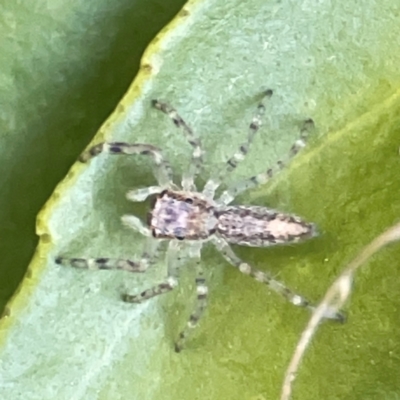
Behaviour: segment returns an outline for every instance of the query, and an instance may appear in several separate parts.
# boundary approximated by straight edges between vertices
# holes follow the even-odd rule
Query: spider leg
[[[121,217],[121,222],[122,220],[123,224],[132,229],[140,233],[144,236],[148,237],[152,237],[152,234],[150,229],[146,226],[143,223],[140,219],[132,215],[125,215]]]
[[[223,181],[226,175],[233,171],[238,165],[245,158],[257,132],[262,124],[262,117],[265,112],[265,107],[263,103],[264,96],[270,98],[273,93],[270,89],[263,92],[263,97],[257,106],[257,110],[253,117],[252,121],[249,126],[249,130],[248,134],[247,141],[241,145],[236,153],[226,162],[226,166],[215,176],[208,180],[203,190],[204,195],[209,198],[213,198],[216,190],[220,185]]]
[[[200,242],[200,245],[196,245],[192,246],[192,252],[191,257],[196,257],[196,276],[195,280],[196,288],[196,302],[193,310],[190,316],[185,328],[181,331],[175,343],[175,351],[180,352],[183,348],[190,334],[197,325],[203,314],[207,305],[208,288],[206,282],[206,280],[203,275],[203,271],[200,264],[200,250],[202,246]]]
[[[144,272],[148,267],[147,260],[137,261],[133,261],[128,259],[100,258],[75,258],[57,257],[55,261],[58,265],[69,266],[76,268],[88,269],[95,270],[105,270],[116,269],[123,270],[131,272]]]
[[[147,155],[153,158],[154,163],[156,167],[154,173],[158,182],[159,186],[169,187],[173,185],[172,180],[173,173],[169,162],[164,157],[160,149],[155,146],[148,144],[132,144],[121,142],[114,142],[106,143],[100,143],[88,149],[79,157],[79,161],[86,162],[101,153],[133,155],[136,154]]]
[[[213,242],[217,248],[222,254],[225,259],[232,265],[236,267],[241,272],[252,277],[256,280],[269,286],[271,289],[285,298],[291,303],[296,306],[306,308],[312,311],[316,308],[312,303],[304,297],[294,292],[288,288],[282,283],[276,280],[268,273],[258,270],[241,260],[233,251],[228,243],[223,239],[218,237],[214,237]],[[325,318],[337,320],[343,323],[344,319],[344,315],[339,312],[333,312],[329,311],[325,316]]]
[[[132,272],[144,272],[155,259],[157,248],[160,242],[151,237],[147,239],[143,251],[140,261],[135,261],[128,259],[104,258],[106,257],[98,258],[77,258],[57,257],[55,261],[58,265],[69,266],[76,268],[96,270],[122,270]]]
[[[163,187],[157,186],[149,186],[149,187],[130,190],[126,195],[127,199],[136,202],[141,202],[145,200],[148,197],[154,194],[158,194],[165,190]]]
[[[168,247],[167,254],[168,275],[166,279],[161,283],[144,291],[137,295],[123,294],[122,297],[123,301],[130,303],[140,303],[144,301],[159,295],[172,291],[178,284],[178,274],[179,260],[178,255],[180,248],[179,244],[177,240],[171,240]]]
[[[203,162],[203,152],[200,139],[194,135],[193,131],[182,118],[173,107],[166,103],[157,100],[153,100],[152,103],[153,107],[161,111],[165,114],[168,115],[173,122],[177,127],[182,129],[189,143],[193,149],[192,157],[188,171],[184,173],[182,180],[182,184],[183,190],[191,191],[195,190],[195,186],[194,181],[202,166]]]
[[[293,144],[286,160],[280,160],[277,162],[275,167],[270,168],[266,171],[233,185],[223,192],[217,202],[220,204],[227,205],[238,195],[247,190],[265,183],[271,179],[276,173],[282,170],[303,147],[305,147],[308,134],[308,131],[314,127],[314,123],[312,119],[307,119],[304,123],[300,136]]]

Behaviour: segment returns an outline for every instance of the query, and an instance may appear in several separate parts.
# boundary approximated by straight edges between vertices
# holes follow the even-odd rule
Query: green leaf
[[[22,279],[37,244],[35,232],[35,222],[37,214],[76,158],[111,112],[131,82],[138,69],[142,53],[154,35],[177,13],[184,0],[140,0],[133,2],[129,0],[117,1],[107,0],[66,2],[61,0],[24,2],[10,1],[0,2],[0,56],[1,60],[0,81],[1,112],[0,125],[0,157],[1,163],[0,188],[0,313]]]
[[[243,142],[260,90],[270,87],[276,92],[268,104],[264,127],[259,133],[249,156],[228,180],[232,182],[266,169],[289,150],[304,119],[312,116],[318,129],[309,146],[275,182],[242,195],[239,202],[266,205],[301,215],[319,224],[322,237],[300,245],[266,249],[234,249],[244,259],[262,270],[269,270],[294,289],[312,299],[319,299],[342,266],[375,236],[399,219],[398,189],[400,106],[398,63],[399,8],[388,1],[367,1],[359,8],[349,3],[237,1],[203,1],[189,4],[146,51],[140,73],[114,113],[101,128],[93,143],[106,140],[150,143],[164,148],[178,178],[187,165],[191,150],[185,139],[167,118],[149,107],[151,98],[162,98],[174,105],[202,139],[207,155],[203,181]],[[126,289],[134,294],[164,278],[165,268],[163,261],[144,275],[113,272],[93,272],[59,267],[53,262],[56,255],[130,257],[140,254],[143,238],[121,226],[120,216],[127,213],[145,217],[145,205],[128,203],[124,195],[130,188],[155,184],[148,161],[140,158],[100,156],[86,165],[75,164],[39,215],[37,228],[41,241],[24,283],[10,305],[1,326],[0,372],[2,398],[17,398],[16,393],[32,393],[31,398],[102,399],[134,398],[157,399],[277,399],[287,363],[309,314],[288,304],[261,285],[230,268],[212,247],[203,251],[203,264],[209,270],[211,291],[208,312],[182,354],[173,353],[173,340],[185,323],[193,300],[190,267],[183,271],[181,290],[137,306],[120,302],[120,293]],[[353,300],[348,309],[349,319],[346,325],[324,324],[295,384],[297,398],[394,398],[400,387],[395,371],[399,369],[398,315],[398,245],[382,251],[357,279]]]

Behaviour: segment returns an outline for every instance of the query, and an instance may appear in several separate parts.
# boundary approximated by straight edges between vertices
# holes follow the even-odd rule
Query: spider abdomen
[[[265,207],[255,206],[230,206],[225,209],[217,212],[218,219],[218,223],[216,227],[216,232],[230,243],[255,247],[264,247],[277,244],[292,243],[307,239],[316,235],[316,229],[314,224],[306,222],[299,217],[294,215],[282,213]]]

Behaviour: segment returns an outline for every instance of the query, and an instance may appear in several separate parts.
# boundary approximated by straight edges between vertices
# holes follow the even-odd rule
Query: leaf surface
[[[300,245],[266,249],[234,249],[245,260],[276,275],[289,286],[312,299],[319,299],[340,269],[364,245],[398,219],[400,208],[398,200],[399,93],[398,52],[391,51],[399,45],[398,7],[387,1],[377,3],[371,0],[359,6],[348,3],[237,1],[206,0],[188,3],[175,20],[155,39],[143,58],[141,71],[114,113],[104,124],[92,143],[104,140],[150,143],[164,148],[178,179],[189,161],[190,149],[183,136],[165,116],[150,108],[151,99],[160,98],[172,103],[200,137],[207,152],[202,182],[243,143],[261,89],[272,88],[275,93],[268,104],[263,128],[259,133],[248,157],[229,179],[228,183],[264,170],[288,152],[304,119],[311,116],[318,126],[307,149],[274,182],[240,196],[239,202],[266,205],[303,216],[319,224],[321,237]],[[126,288],[134,294],[160,281],[166,273],[163,261],[145,275],[111,272],[94,272],[57,267],[54,262],[56,255],[130,257],[140,254],[143,239],[120,224],[120,216],[128,212],[145,218],[146,205],[128,203],[124,195],[131,188],[155,184],[148,161],[141,158],[99,156],[88,165],[74,164],[39,215],[37,230],[41,240],[27,278],[8,308],[8,316],[2,320],[0,358],[1,394],[6,398],[29,392],[32,399],[116,399],[121,398],[170,399],[277,399],[283,374],[308,313],[282,301],[278,296],[226,265],[216,251],[208,247],[201,258],[208,271],[211,290],[208,312],[184,352],[175,355],[172,342],[186,321],[193,300],[191,268],[182,271],[182,288],[177,292],[136,306],[122,303],[119,296]],[[399,367],[398,317],[397,276],[399,264],[395,246],[382,252],[358,278],[347,325],[325,324],[302,369],[296,388],[296,398],[393,398],[400,388],[395,372]]]

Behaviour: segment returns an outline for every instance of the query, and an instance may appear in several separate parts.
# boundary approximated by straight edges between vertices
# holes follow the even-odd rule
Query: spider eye
[[[182,236],[175,236],[176,239],[180,240],[184,240],[184,237]]]
[[[187,198],[186,197],[185,202],[189,204],[193,204],[193,199],[191,198]]]

